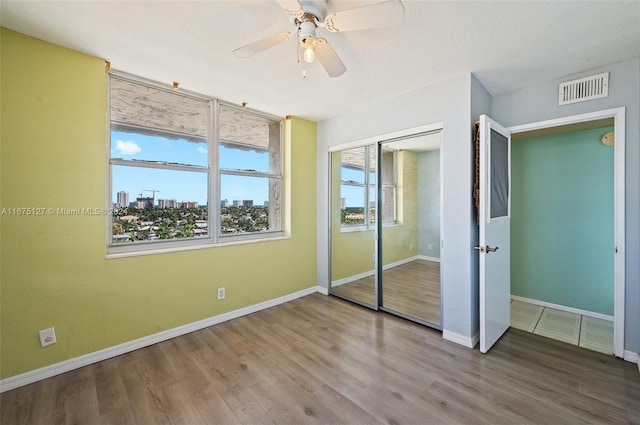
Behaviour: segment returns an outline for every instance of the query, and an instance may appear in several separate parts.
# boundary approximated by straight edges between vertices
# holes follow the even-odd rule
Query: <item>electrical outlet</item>
[[[45,347],[56,343],[57,341],[55,333],[55,329],[52,327],[47,329],[39,331],[39,335],[41,347]]]
[[[217,293],[217,299],[219,300],[223,300],[225,297],[225,289],[223,286],[222,288],[218,288]]]

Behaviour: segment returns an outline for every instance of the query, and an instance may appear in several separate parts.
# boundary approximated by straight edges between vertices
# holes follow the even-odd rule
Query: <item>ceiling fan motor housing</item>
[[[302,7],[306,14],[310,14],[314,16],[318,22],[323,22],[328,13],[327,0],[300,0],[299,3]]]
[[[309,19],[305,17],[304,21],[300,23],[299,27],[300,33],[300,40],[302,45],[311,44],[315,44],[316,37],[315,30],[316,26],[314,22]]]

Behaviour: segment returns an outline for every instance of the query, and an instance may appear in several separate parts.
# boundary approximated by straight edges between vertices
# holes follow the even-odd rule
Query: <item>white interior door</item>
[[[508,131],[484,114],[480,118],[480,172],[479,244],[477,248],[479,257],[480,339],[480,351],[485,354],[510,326],[510,228],[511,206],[511,139]]]

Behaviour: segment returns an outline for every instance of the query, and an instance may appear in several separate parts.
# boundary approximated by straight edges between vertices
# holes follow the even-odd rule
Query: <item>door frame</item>
[[[625,107],[615,108],[532,123],[508,127],[507,128],[512,134],[603,119],[614,118],[614,247],[615,251],[614,258],[614,353],[616,357],[624,358],[624,325],[625,303],[625,164]]]

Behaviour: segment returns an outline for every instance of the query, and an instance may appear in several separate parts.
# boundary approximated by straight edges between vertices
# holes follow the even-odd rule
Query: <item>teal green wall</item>
[[[614,149],[601,144],[601,138],[606,132],[613,131],[613,127],[514,141],[512,147],[511,293],[515,295],[609,315],[613,315],[614,189],[613,183],[614,163]]]

